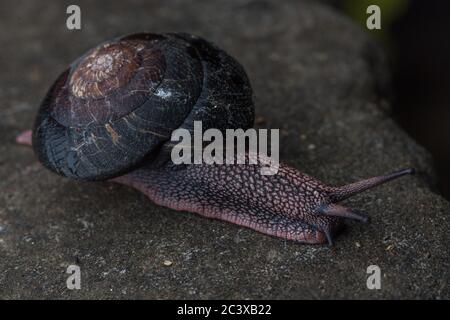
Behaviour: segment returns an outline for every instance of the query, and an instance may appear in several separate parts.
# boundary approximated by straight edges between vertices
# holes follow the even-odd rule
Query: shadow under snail
[[[242,66],[225,52],[202,38],[180,33],[168,34],[141,33],[124,36],[103,43],[92,49],[71,64],[58,78],[48,92],[40,107],[33,131],[26,131],[17,137],[18,143],[31,144],[41,163],[53,172],[71,178],[81,180],[109,180],[136,188],[157,204],[177,210],[191,211],[206,217],[224,220],[274,236],[306,243],[332,243],[332,238],[341,227],[345,218],[368,222],[367,217],[338,203],[350,196],[406,174],[413,173],[413,169],[405,169],[386,175],[371,178],[340,187],[329,186],[282,163],[276,175],[261,175],[260,164],[221,165],[215,164],[174,165],[168,155],[173,145],[170,139],[172,131],[178,128],[192,130],[194,121],[202,121],[203,128],[232,129],[253,127],[254,108],[250,83]]]

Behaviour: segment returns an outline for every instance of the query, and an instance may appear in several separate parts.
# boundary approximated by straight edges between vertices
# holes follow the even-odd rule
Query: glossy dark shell
[[[155,34],[144,33],[125,36],[100,44],[75,61],[70,67],[61,74],[50,89],[40,107],[33,132],[33,147],[41,162],[52,171],[74,179],[97,180],[107,179],[127,172],[170,144],[171,132],[179,127],[193,129],[193,121],[202,120],[203,129],[250,128],[253,124],[254,112],[251,87],[242,66],[226,53],[203,39],[185,34]]]

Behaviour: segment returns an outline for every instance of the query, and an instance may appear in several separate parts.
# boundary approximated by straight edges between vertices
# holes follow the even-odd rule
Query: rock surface
[[[0,59],[2,67],[0,78],[0,251],[0,298],[373,298],[449,298],[449,259],[448,240],[450,204],[432,190],[433,170],[429,155],[400,129],[388,115],[388,105],[383,96],[385,85],[383,74],[384,65],[378,51],[365,34],[337,12],[317,2],[289,1],[180,1],[149,3],[134,1],[130,4],[113,1],[80,2],[82,13],[82,31],[68,31],[65,26],[67,2],[57,2],[45,7],[38,2],[2,1],[0,9]],[[106,183],[83,183],[70,181],[52,174],[39,165],[30,149],[14,143],[15,134],[31,126],[40,100],[53,80],[64,67],[87,49],[108,38],[142,30],[191,32],[212,40],[238,59],[245,67],[253,84],[258,116],[266,119],[259,127],[281,128],[281,160],[331,184],[341,184],[407,166],[414,166],[421,172],[414,177],[407,177],[348,200],[347,204],[366,212],[373,218],[369,225],[350,223],[333,247],[302,245],[270,237],[224,222],[208,220],[190,213],[177,212],[157,206],[134,190]],[[71,291],[66,288],[66,267],[71,264],[80,265],[82,273],[82,289]],[[382,273],[382,290],[368,290],[366,268],[378,264]]]

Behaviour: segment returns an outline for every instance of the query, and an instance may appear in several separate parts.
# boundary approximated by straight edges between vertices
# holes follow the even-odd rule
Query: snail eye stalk
[[[362,192],[387,182],[401,177],[407,175],[416,173],[414,168],[407,168],[405,169],[399,170],[389,174],[385,175],[378,176],[366,179],[346,185],[339,187],[331,188],[330,197],[331,202],[335,203],[346,199],[354,195]]]

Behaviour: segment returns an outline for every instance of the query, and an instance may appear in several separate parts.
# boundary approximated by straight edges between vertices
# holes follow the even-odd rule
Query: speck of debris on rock
[[[166,260],[163,262],[164,266],[170,266],[174,263],[173,262],[169,260]]]
[[[309,150],[313,150],[317,147],[313,144],[309,144],[308,147]]]
[[[263,124],[267,121],[266,120],[265,118],[261,116],[257,116],[255,120],[255,124],[258,125]]]
[[[360,246],[362,245],[358,242],[355,242],[355,246],[358,248],[362,247]]]
[[[394,245],[390,244],[392,245],[388,245],[386,248],[386,251],[389,251],[393,249],[394,247]]]

